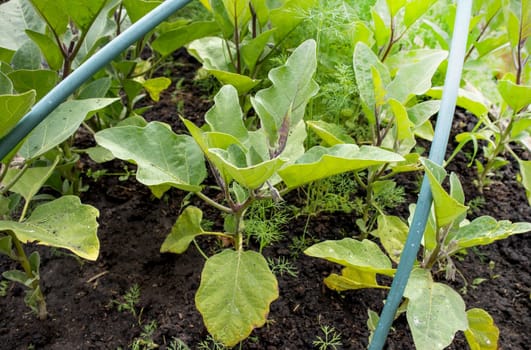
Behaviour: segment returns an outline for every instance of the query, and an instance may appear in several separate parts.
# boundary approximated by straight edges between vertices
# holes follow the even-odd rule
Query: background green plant
[[[155,195],[161,196],[170,186],[192,192],[209,204],[226,214],[224,232],[206,232],[201,228],[202,210],[189,205],[181,214],[161,248],[163,252],[183,253],[197,236],[210,235],[221,237],[232,245],[233,249],[227,249],[208,258],[204,267],[200,286],[196,296],[196,304],[210,333],[230,347],[248,336],[254,327],[263,325],[269,305],[278,296],[277,281],[261,254],[244,249],[246,230],[244,218],[252,204],[265,199],[281,202],[283,193],[307,183],[341,173],[379,164],[404,160],[400,155],[376,147],[351,145],[338,145],[329,148],[317,146],[304,153],[305,126],[303,120],[305,106],[316,93],[319,86],[312,80],[316,65],[315,41],[308,40],[295,49],[285,64],[270,71],[269,76],[272,86],[259,91],[250,99],[261,125],[258,129],[247,129],[237,89],[225,84],[215,98],[215,105],[205,114],[206,123],[201,129],[186,119],[182,120],[192,136],[176,135],[163,123],[153,122],[144,127],[131,126],[110,128],[96,134],[96,141],[119,158],[134,161],[139,167],[136,174],[138,180],[149,186]],[[215,188],[222,193],[223,202],[217,202],[203,193],[203,181],[206,177],[205,159],[216,182]]]
[[[469,222],[466,218],[467,208],[464,204],[465,198],[460,182],[454,173],[449,175],[450,189],[447,193],[441,184],[448,175],[443,168],[428,160],[423,161],[430,184],[434,200],[432,214],[428,222],[423,241],[423,253],[417,268],[413,271],[404,295],[406,299],[397,314],[406,313],[415,344],[417,349],[443,349],[451,343],[455,333],[459,330],[464,331],[471,347],[478,346],[492,349],[496,346],[499,332],[488,313],[480,309],[465,310],[465,304],[460,295],[447,285],[434,281],[434,276],[443,271],[447,280],[454,280],[457,270],[451,258],[463,250],[530,231],[531,223],[512,223],[505,220],[497,221],[491,217],[483,216]],[[376,275],[394,276],[395,271],[392,267],[392,262],[398,263],[406,241],[410,227],[398,217],[379,214],[377,228],[370,234],[379,239],[384,251],[372,241],[367,240],[359,241],[348,238],[336,241],[326,241],[313,245],[304,252],[308,255],[324,259],[343,265],[341,274],[332,274],[323,281],[330,289],[341,291],[368,288],[389,288],[377,281]],[[375,325],[374,319],[378,315],[373,315],[370,324]]]

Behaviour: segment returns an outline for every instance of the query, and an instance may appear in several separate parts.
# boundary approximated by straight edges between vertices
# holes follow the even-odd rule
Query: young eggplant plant
[[[244,95],[259,84],[261,78],[260,69],[270,56],[277,50],[284,39],[303,21],[302,17],[292,14],[310,8],[316,4],[316,0],[305,0],[270,2],[251,0],[201,0],[202,4],[214,15],[214,31],[212,31],[212,22],[198,22],[193,24],[195,31],[189,30],[185,34],[197,38],[187,46],[188,52],[202,62],[204,68],[223,84],[229,84],[235,86],[240,95]]]
[[[203,235],[221,236],[233,246],[208,258],[203,269],[200,286],[195,301],[208,330],[214,338],[231,347],[247,337],[253,329],[265,323],[270,303],[278,297],[277,280],[269,268],[266,259],[258,252],[246,250],[244,246],[246,231],[244,222],[246,210],[254,202],[265,198],[281,201],[283,193],[307,183],[333,175],[364,168],[377,164],[403,161],[400,155],[377,147],[340,144],[329,148],[317,146],[305,152],[304,145],[306,134],[303,118],[308,101],[317,93],[318,86],[312,78],[316,68],[316,41],[308,40],[295,49],[284,65],[269,71],[271,86],[256,93],[251,102],[260,121],[260,127],[251,131],[246,127],[237,89],[230,85],[223,86],[215,98],[215,105],[205,115],[206,124],[200,128],[184,118],[184,123],[191,135],[176,135],[163,123],[153,122],[144,127],[127,126],[107,129],[96,134],[97,142],[121,159],[134,161],[138,165],[137,178],[159,196],[170,187],[175,187],[195,194],[209,204],[226,214],[224,232],[208,232],[201,229],[202,210],[189,206],[182,212],[161,248],[162,252],[184,253],[196,237]],[[203,193],[205,186],[220,189],[224,202],[217,202]],[[203,184],[206,177],[205,159],[217,184]]]
[[[404,157],[406,161],[395,164],[381,164],[354,172],[355,179],[366,195],[363,204],[361,216],[356,222],[361,232],[361,239],[366,238],[376,223],[377,214],[385,212],[381,198],[397,185],[392,179],[398,173],[419,170],[419,154],[412,151],[416,143],[416,137],[432,140],[433,131],[429,118],[437,112],[440,104],[437,100],[419,102],[415,96],[425,94],[431,87],[431,80],[441,63],[447,56],[447,52],[443,50],[414,50],[390,56],[385,65],[365,43],[358,41],[353,56],[353,64],[362,107],[373,136],[368,142],[374,146],[390,149]],[[327,145],[347,144],[356,142],[348,135],[338,132],[334,125],[321,121],[308,121],[309,126]]]
[[[96,105],[103,102],[88,100],[80,110],[67,102],[63,105],[29,135],[19,148],[0,161],[0,252],[19,263],[22,270],[3,271],[2,275],[5,279],[19,283],[27,288],[25,303],[42,319],[47,317],[46,305],[40,282],[40,258],[38,252],[34,250],[28,257],[22,244],[29,242],[38,242],[39,244],[68,249],[80,257],[95,261],[99,253],[99,243],[96,233],[98,224],[96,220],[99,214],[96,208],[82,204],[77,196],[64,196],[38,205],[34,201],[48,199],[37,194],[53,173],[60,161],[60,153],[53,150],[76,130],[91,109],[97,109]],[[5,94],[0,95],[0,138],[7,134],[32,106],[35,98],[35,91],[18,94],[11,89]]]
[[[467,208],[464,204],[465,198],[462,188],[457,176],[453,173],[449,175],[450,191],[446,192],[441,184],[447,176],[445,169],[425,158],[422,162],[428,176],[434,200],[431,216],[424,234],[422,258],[418,261],[418,266],[412,273],[404,294],[406,299],[398,314],[406,312],[408,323],[412,333],[416,349],[423,350],[432,350],[443,349],[451,343],[456,332],[463,331],[470,346],[475,349],[497,349],[499,332],[490,315],[482,309],[466,309],[465,304],[460,294],[446,284],[434,281],[434,273],[445,271],[446,279],[454,281],[457,269],[451,258],[457,253],[476,246],[485,245],[512,235],[531,231],[531,223],[512,223],[506,220],[498,221],[486,215],[475,219],[471,222],[466,219]],[[379,239],[384,251],[375,243],[369,240],[360,241],[349,238],[337,241],[324,241],[309,248],[304,252],[308,255],[337,263],[344,267],[341,274],[331,274],[323,282],[332,290],[341,291],[368,288],[390,288],[378,283],[376,279],[377,274],[393,276],[395,272],[392,263],[398,263],[405,244],[409,228],[407,224],[397,217],[382,214],[378,216],[378,227],[370,234]]]
[[[525,1],[517,2],[507,2],[499,0],[492,3],[489,17],[502,16],[507,30],[505,36],[500,37],[493,36],[474,43],[479,50],[477,61],[491,59],[494,50],[502,50],[507,46],[507,55],[512,58],[513,72],[505,67],[504,74],[495,84],[495,94],[491,94],[491,101],[483,95],[480,101],[488,101],[481,104],[480,109],[484,112],[479,114],[479,121],[471,132],[461,133],[455,137],[459,144],[449,161],[469,142],[473,143],[475,157],[478,146],[478,141],[482,140],[486,142],[483,152],[484,160],[474,159],[478,174],[477,185],[481,191],[491,183],[490,177],[509,162],[505,154],[512,156],[519,166],[522,184],[526,191],[528,200],[531,205],[531,161],[523,159],[513,150],[512,144],[518,144],[531,151],[531,144],[529,140],[531,133],[531,121],[529,105],[531,104],[531,87],[530,82],[531,66],[529,62],[529,41],[531,21],[529,4]],[[492,87],[486,85],[475,88],[478,95]]]

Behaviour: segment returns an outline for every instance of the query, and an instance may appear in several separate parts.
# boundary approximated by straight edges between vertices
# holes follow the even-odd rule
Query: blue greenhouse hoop
[[[448,67],[445,79],[440,109],[438,114],[433,142],[430,149],[429,159],[441,166],[444,159],[454,115],[466,50],[469,26],[471,16],[472,0],[459,0],[458,4],[448,62]],[[425,174],[421,187],[415,211],[403,252],[388,296],[372,340],[369,346],[369,350],[379,350],[383,348],[396,313],[399,306],[419,249],[431,208],[432,200],[432,194],[427,177]]]
[[[166,19],[175,12],[187,4],[192,0],[168,0],[163,2],[157,7],[132,25],[89,58],[85,62],[62,81],[37,103],[32,108],[15,126],[11,131],[0,140],[0,160],[5,157],[41,122],[56,108],[87,80],[110,62],[123,51],[125,50]]]

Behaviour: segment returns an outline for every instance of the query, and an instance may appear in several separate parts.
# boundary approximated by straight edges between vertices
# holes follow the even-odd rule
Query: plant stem
[[[251,19],[252,23],[251,28],[251,34],[253,39],[256,38],[257,34],[257,15],[253,5],[252,6],[252,2],[249,2],[249,6],[251,14]]]
[[[439,253],[441,252],[441,248],[442,248],[450,230],[453,225],[453,223],[442,228],[442,235],[440,235],[437,229],[436,245],[435,249],[431,253],[427,262],[422,264],[423,268],[430,269],[431,269],[439,257]]]
[[[484,26],[481,30],[477,37],[475,38],[474,42],[479,42],[479,41],[485,33],[489,26],[492,21],[498,13],[499,12],[499,8],[487,21]],[[475,48],[475,46],[476,45],[472,44],[465,56],[464,61],[466,62]]]
[[[221,204],[216,202],[201,192],[199,190],[198,192],[194,192],[196,195],[208,204],[224,212],[229,214],[233,214],[233,213],[232,209]]]
[[[390,38],[387,46],[381,58],[381,61],[384,62],[391,50],[391,49],[395,42],[394,39],[395,30],[393,18],[391,15],[390,22]]]
[[[29,167],[29,163],[25,163],[23,167],[15,176],[5,187],[1,188],[0,189],[0,195],[3,195],[9,191],[14,185],[24,174]],[[5,173],[7,173],[7,166],[6,169]],[[5,176],[5,174],[1,174],[4,175],[1,177]]]
[[[487,176],[494,164],[496,157],[504,151],[507,140],[511,132],[514,120],[514,114],[510,119],[508,124],[504,130],[501,133],[499,137],[496,141],[496,145],[494,149],[488,158],[487,163],[486,163],[482,172],[479,176],[479,189],[482,194],[484,185]],[[513,112],[516,113],[516,111]]]
[[[38,308],[38,317],[42,320],[46,319],[48,313],[47,312],[46,303],[44,297],[40,288],[40,282],[38,277],[33,272],[30,264],[26,254],[20,241],[14,233],[10,231],[7,232],[11,237],[16,249],[17,259],[24,271],[26,275],[29,279],[33,279],[30,288],[35,291],[36,295],[36,299]]]
[[[522,61],[522,54],[521,50],[527,38],[523,40],[522,41],[523,30],[524,16],[527,15],[523,13],[526,11],[523,11],[524,7],[523,3],[522,2],[521,9],[521,14],[519,30],[519,34],[517,47],[516,58],[516,84],[519,85],[521,84],[521,79],[523,66]]]

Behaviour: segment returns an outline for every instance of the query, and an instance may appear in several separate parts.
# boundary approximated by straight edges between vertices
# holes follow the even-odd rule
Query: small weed
[[[314,243],[314,239],[308,237],[308,238],[300,236],[295,236],[297,237],[292,237],[292,242],[289,246],[290,251],[293,258],[297,258],[301,253]]]
[[[142,332],[139,337],[135,339],[131,345],[131,350],[146,350],[158,348],[160,346],[154,342],[153,337],[154,333],[157,329],[158,325],[157,325],[156,321],[151,321],[143,326]]]
[[[205,340],[201,341],[197,346],[197,350],[225,350],[227,349],[221,342],[217,341],[210,335],[208,335]]]
[[[249,236],[254,237],[259,243],[261,252],[263,248],[282,239],[283,233],[280,228],[288,222],[289,215],[284,205],[276,203],[272,200],[255,201],[248,211],[248,218],[245,222],[245,229]]]
[[[0,281],[0,297],[5,297],[7,294],[7,290],[9,286],[9,281],[5,280],[1,280],[3,281]]]
[[[182,341],[181,339],[173,337],[167,347],[168,350],[190,350],[190,349],[187,344]]]
[[[105,169],[92,171],[94,170],[89,168],[87,172],[87,176],[91,178],[95,181],[97,181],[104,176],[118,176],[118,180],[121,181],[126,181],[128,180],[130,176],[134,176],[137,172],[134,170],[130,170],[127,165],[123,165],[123,172],[116,172],[112,173]]]
[[[468,211],[469,214],[473,214],[479,212],[480,209],[483,208],[486,203],[485,197],[479,196],[470,200],[468,203],[469,208]]]
[[[271,258],[267,258],[268,264],[270,266],[271,270],[274,274],[282,276],[285,274],[287,274],[293,277],[298,277],[298,272],[296,266],[284,256],[275,259]]]
[[[352,197],[358,190],[358,186],[355,180],[349,176],[342,175],[340,176],[335,176],[314,182],[306,187],[306,204],[301,213],[309,215],[315,215],[321,212],[340,212],[349,213],[353,212],[357,214],[361,213],[363,209],[363,204],[358,197]]]
[[[335,328],[327,325],[321,325],[320,328],[325,337],[317,336],[316,339],[311,343],[320,350],[326,350],[330,349],[337,350],[338,346],[342,346],[341,339],[341,333],[337,332]]]
[[[140,318],[142,310],[138,314],[136,307],[140,300],[140,289],[138,284],[134,284],[123,296],[120,300],[112,300],[111,303],[117,305],[118,312],[128,311],[137,319],[140,325]]]

